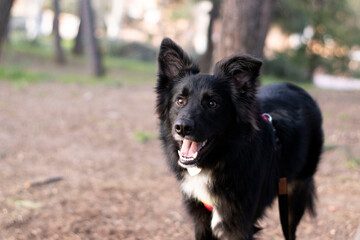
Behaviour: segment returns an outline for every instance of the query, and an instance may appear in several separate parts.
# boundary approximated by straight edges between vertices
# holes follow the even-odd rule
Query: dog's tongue
[[[188,140],[184,139],[181,148],[181,155],[185,157],[191,157],[197,152],[201,149],[202,143],[200,142],[195,142]]]

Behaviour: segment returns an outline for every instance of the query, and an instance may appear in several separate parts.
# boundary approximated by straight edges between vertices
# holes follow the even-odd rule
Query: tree
[[[82,30],[81,28],[82,35],[82,39],[84,42],[85,48],[85,52],[90,62],[90,66],[92,73],[96,76],[100,76],[104,75],[104,69],[102,65],[102,59],[100,49],[98,45],[97,39],[95,38],[94,31],[94,21],[93,12],[90,0],[81,0],[81,22]]]
[[[207,34],[207,46],[206,51],[201,58],[200,63],[200,69],[204,72],[209,72],[213,61],[214,44],[212,39],[213,31],[215,20],[217,20],[219,16],[220,0],[212,0],[212,8],[209,14],[210,14],[210,19]]]
[[[78,29],[78,31],[77,35],[75,39],[75,43],[72,49],[72,53],[76,55],[82,55],[84,53],[84,49],[82,37],[82,30],[83,26],[82,25],[82,21],[80,21]],[[78,5],[78,13],[81,20],[82,12],[82,2],[80,1]]]
[[[220,14],[221,24],[221,29],[219,42],[216,44],[215,53],[215,61],[238,52],[248,53],[254,56],[261,58],[263,57],[263,52],[266,36],[270,25],[273,8],[273,0],[224,0],[221,5]]]
[[[84,51],[84,49],[82,37],[82,22],[81,20],[78,28],[78,32],[77,35],[75,39],[75,43],[73,49],[72,48],[72,53],[76,55],[82,55]],[[81,17],[81,13],[80,11],[80,15]]]
[[[60,64],[64,64],[65,62],[65,58],[63,49],[61,45],[61,39],[59,29],[59,18],[60,10],[59,1],[61,0],[55,0],[53,1],[54,11],[53,30],[54,37],[55,39],[56,61],[56,62]]]
[[[11,9],[13,4],[13,0],[0,0],[0,57],[1,55],[1,50],[2,44],[6,37],[7,29],[8,31],[8,26],[10,15]]]

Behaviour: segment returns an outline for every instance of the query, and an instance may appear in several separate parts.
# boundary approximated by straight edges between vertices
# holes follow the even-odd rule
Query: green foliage
[[[331,49],[342,47],[348,51],[351,47],[360,43],[360,5],[359,1],[353,0],[346,0],[342,1],[334,0],[307,0],[303,1],[293,0],[278,0],[275,6],[274,15],[274,22],[281,27],[283,31],[289,34],[296,33],[302,35],[302,46],[295,50],[297,56],[303,61],[300,65],[294,64],[298,67],[305,68],[308,72],[309,77],[319,65],[331,73],[342,73],[357,74],[349,71],[348,67],[349,59],[348,54],[344,53],[331,55],[326,57],[320,53],[314,52],[310,45],[314,43],[329,47],[331,45]],[[305,27],[312,27],[314,33],[311,39],[306,39],[303,34]],[[284,56],[278,55],[280,59],[275,61],[284,63]],[[286,64],[291,67],[292,60],[292,56],[289,56],[290,63]],[[289,55],[288,51],[285,55]]]
[[[173,9],[172,9],[170,18],[173,20],[184,19],[191,19],[193,17],[192,10],[187,4],[182,4],[179,6],[177,6]]]
[[[19,67],[6,67],[0,66],[0,80],[5,80],[15,82],[27,82],[29,83],[34,82],[38,82],[43,81],[49,78],[49,75],[48,75],[44,73],[31,72]]]
[[[42,37],[30,42],[26,40],[24,35],[23,37],[23,33],[18,31],[13,31],[11,34],[11,44],[6,44],[4,48],[9,49],[9,51],[22,52],[20,53],[30,54],[37,55],[35,56],[49,57],[52,55],[54,50],[52,48],[52,41],[51,37]]]
[[[353,0],[346,0],[342,1],[334,0],[308,0],[304,1],[292,0],[278,0],[275,6],[274,17],[275,23],[280,25],[285,32],[292,33],[302,33],[305,27],[311,26],[318,32],[319,32],[323,41],[330,38],[336,41],[337,43],[349,46],[360,42],[360,34],[353,34],[360,31],[360,25],[358,20],[360,8],[359,4]]]
[[[276,76],[272,75],[263,75],[261,78],[261,85],[266,85],[281,82],[285,83],[288,82],[294,82],[290,79],[280,78]],[[296,82],[296,86],[297,85],[303,88],[308,90],[314,88],[314,86],[312,83],[306,82]]]
[[[147,83],[154,84],[156,77],[156,66],[155,62],[145,62],[132,59],[107,56],[103,58],[104,64],[107,71],[107,75],[99,78],[90,76],[90,74],[86,69],[87,64],[85,57],[71,56],[68,52],[67,62],[65,65],[57,66],[53,58],[54,51],[47,47],[47,39],[40,39],[36,44],[24,43],[17,41],[7,44],[4,53],[4,57],[5,61],[0,66],[0,80],[5,81],[9,81],[21,87],[26,87],[27,84],[42,81],[57,81],[67,83],[96,84],[103,84],[115,86],[132,85],[137,85]],[[34,67],[41,70],[34,71]],[[53,69],[57,69],[54,73]]]
[[[9,201],[8,199],[8,204],[12,205],[18,208],[32,209],[36,209],[41,207],[42,205],[43,204],[37,201],[22,199],[10,199]]]
[[[345,113],[341,113],[339,116],[339,118],[342,120],[346,120],[344,121],[348,120],[351,120],[352,118],[353,117]]]
[[[307,8],[308,1],[284,0],[278,0],[275,5],[273,17],[274,22],[282,28],[282,30],[288,33],[301,33],[306,26],[310,25],[310,12],[306,10]]]
[[[156,134],[152,132],[138,131],[134,133],[134,137],[138,142],[143,143],[144,143],[150,140],[155,139],[157,138],[157,134]]]
[[[325,143],[323,149],[324,152],[329,151],[331,151],[339,148],[339,146],[327,143]]]
[[[153,62],[150,63],[132,59],[121,58],[113,57],[105,57],[104,62],[105,60],[105,66],[108,68],[118,68],[125,69],[129,71],[142,71],[144,74],[153,75],[155,74],[156,66],[157,65]]]
[[[60,76],[59,76],[57,80],[63,83],[71,83],[90,84],[97,84],[101,83],[110,84],[116,85],[112,78],[105,76],[100,77],[96,77],[84,75],[65,74]]]
[[[278,53],[275,59],[270,60],[266,60],[263,70],[265,74],[272,75],[285,79],[292,81],[299,82],[303,82],[307,81],[307,76],[308,78],[306,66],[307,61],[306,57],[304,60],[304,55],[300,54],[296,54],[292,55],[287,52],[284,53]]]
[[[358,158],[353,157],[349,159],[346,163],[347,167],[353,169],[358,169],[360,165],[360,159]]]
[[[108,55],[112,57],[121,57],[130,59],[134,59],[144,61],[151,62],[155,62],[157,54],[157,49],[151,45],[137,42],[129,42],[131,43],[116,40],[113,40],[109,41],[102,41],[102,49],[104,49],[107,54]]]

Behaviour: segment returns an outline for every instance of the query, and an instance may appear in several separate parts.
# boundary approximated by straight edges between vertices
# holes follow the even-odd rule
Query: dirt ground
[[[9,239],[122,239],[126,240],[155,239],[193,239],[193,225],[185,213],[177,183],[167,168],[159,142],[154,136],[157,132],[157,120],[154,114],[154,105],[155,97],[152,86],[122,87],[114,87],[99,85],[84,85],[53,83],[40,83],[22,87],[5,82],[0,82],[0,240]],[[313,219],[306,214],[298,230],[298,239],[325,240],[323,239],[353,240],[360,222],[360,169],[359,165],[360,153],[360,113],[359,115],[360,92],[339,92],[314,89],[310,92],[318,101],[323,111],[327,150],[323,155],[316,178],[318,197],[317,205],[318,215]],[[261,222],[264,229],[258,237],[262,239],[283,239],[280,228],[276,203]],[[26,188],[26,184],[48,179],[53,177],[62,177],[61,181]]]

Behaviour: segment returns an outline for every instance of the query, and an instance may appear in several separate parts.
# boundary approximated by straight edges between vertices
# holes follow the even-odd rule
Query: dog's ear
[[[157,95],[157,104],[156,111],[160,117],[164,115],[169,101],[171,89],[175,81],[177,81],[187,74],[196,74],[200,72],[198,65],[185,53],[185,51],[169,38],[165,38],[162,42],[160,48],[158,59],[158,77],[156,89]]]
[[[217,62],[214,68],[214,75],[231,78],[233,82],[234,86],[238,90],[242,92],[251,88],[256,88],[258,84],[258,78],[262,62],[261,60],[255,58],[248,55],[234,55],[236,56],[229,57]]]
[[[236,55],[231,57],[223,59],[217,63],[214,68],[214,75],[223,78],[227,78],[231,83],[233,91],[232,97],[237,111],[238,117],[238,121],[244,122],[247,121],[247,123],[251,125],[253,129],[258,130],[257,117],[254,109],[256,109],[256,95],[258,83],[258,78],[260,71],[262,61],[248,55]]]
[[[199,72],[199,68],[195,62],[185,53],[183,49],[170,39],[165,37],[162,42],[160,48],[158,59],[158,75],[160,79],[164,77],[170,80],[173,79],[182,74],[188,72],[195,74]]]

